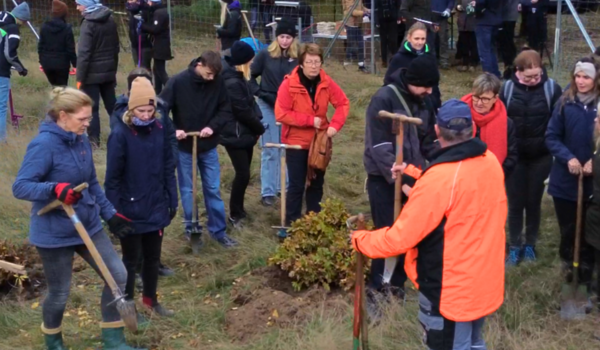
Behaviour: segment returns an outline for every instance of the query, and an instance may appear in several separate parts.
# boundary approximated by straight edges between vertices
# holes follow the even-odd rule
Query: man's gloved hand
[[[142,22],[143,22],[143,18],[142,18],[141,14],[137,14],[135,15],[134,16],[134,17],[137,21]]]
[[[63,203],[67,205],[74,205],[84,196],[80,193],[73,190],[75,186],[69,183],[59,183],[55,186],[54,191],[57,199]]]
[[[116,213],[112,218],[107,221],[109,228],[110,232],[114,234],[117,238],[122,239],[128,235],[134,233],[134,230],[131,224],[131,220],[122,215],[123,214]]]
[[[446,9],[442,14],[443,17],[448,18],[451,16],[451,11],[450,9]]]
[[[24,77],[28,75],[28,70],[26,68],[22,68],[24,69],[20,71],[19,74],[20,76]]]
[[[171,222],[174,219],[177,213],[177,208],[169,208],[169,215]]]

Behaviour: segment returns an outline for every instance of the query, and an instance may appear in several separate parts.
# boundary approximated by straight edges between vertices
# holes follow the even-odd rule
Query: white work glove
[[[446,9],[442,14],[443,17],[449,18],[451,16],[451,12],[450,9]]]

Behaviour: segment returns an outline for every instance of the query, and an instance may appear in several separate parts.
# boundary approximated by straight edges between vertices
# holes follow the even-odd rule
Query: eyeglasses
[[[74,119],[81,123],[91,123],[91,122],[93,119],[93,117],[89,116],[91,117],[79,118]]]
[[[540,79],[543,74],[541,73],[533,75],[523,75],[523,79],[528,81],[531,80],[535,80]]]
[[[321,66],[322,62],[323,61],[306,61],[305,60],[304,65],[310,66],[317,67]]]
[[[487,104],[491,102],[495,97],[495,96],[491,98],[485,97],[481,97],[473,95],[472,98],[474,103],[478,103],[481,102],[485,104]]]

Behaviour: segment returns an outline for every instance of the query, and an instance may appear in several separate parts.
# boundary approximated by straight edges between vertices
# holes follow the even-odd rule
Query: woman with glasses
[[[319,212],[323,193],[324,171],[315,170],[315,176],[306,187],[307,181],[309,148],[317,130],[326,130],[328,137],[332,138],[340,131],[344,124],[349,111],[349,101],[340,87],[322,70],[323,56],[323,51],[317,44],[306,44],[303,48],[299,58],[299,66],[294,69],[291,74],[287,75],[279,89],[275,106],[275,119],[282,124],[282,143],[292,145],[300,145],[302,149],[286,149],[287,169],[289,176],[289,186],[286,204],[286,215],[285,222],[286,226],[301,217],[303,198],[306,193],[306,204],[307,212]],[[335,112],[329,121],[327,115],[329,104],[333,105]]]
[[[509,119],[514,121],[518,143],[518,162],[512,175],[507,180],[506,186],[509,205],[508,223],[510,232],[508,266],[516,266],[520,261],[527,262],[536,260],[535,246],[537,241],[541,215],[541,202],[545,186],[544,181],[548,177],[552,163],[552,157],[545,143],[545,134],[553,109],[561,94],[561,87],[544,72],[540,55],[535,50],[527,50],[520,53],[514,61],[514,71],[509,80],[505,82],[500,94],[500,99],[505,104]],[[522,246],[522,238],[524,219],[525,221],[525,244]]]
[[[475,136],[479,138],[487,144],[488,148],[498,159],[504,171],[505,179],[509,178],[517,163],[518,153],[514,122],[507,117],[507,112],[504,104],[499,99],[499,94],[501,87],[501,81],[495,76],[488,73],[484,73],[475,79],[472,89],[472,93],[463,97],[462,101],[466,102],[471,108],[471,112],[474,124],[474,128]]]

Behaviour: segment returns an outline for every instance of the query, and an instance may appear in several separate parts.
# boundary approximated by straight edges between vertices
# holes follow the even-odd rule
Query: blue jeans
[[[495,75],[500,78],[501,76],[496,55],[496,37],[498,32],[498,28],[494,26],[477,25],[475,30],[478,50],[483,71]]]
[[[10,78],[0,77],[0,142],[1,142],[6,140],[7,126],[7,109],[9,96],[10,86]]]
[[[355,27],[345,26],[347,34],[347,41],[346,58],[349,60],[356,59],[360,62],[364,62],[364,39],[362,29],[359,27]]]
[[[280,178],[280,150],[275,148],[262,148],[261,159],[261,197],[276,196],[281,189]],[[261,137],[261,148],[266,143],[280,143],[280,127],[276,125],[276,122],[273,108],[268,104],[260,99],[256,100],[263,116],[262,122],[265,127],[265,132]]]
[[[197,164],[201,179],[203,196],[206,210],[208,215],[208,230],[212,238],[217,240],[224,237],[226,232],[226,227],[225,206],[220,194],[220,167],[217,150],[215,148],[208,151],[197,154]],[[183,152],[180,149],[177,169],[180,195],[184,214],[186,230],[192,229],[192,209],[198,212],[198,208],[192,208],[192,190],[193,183],[192,176],[192,154]],[[198,222],[196,227],[201,228]]]

